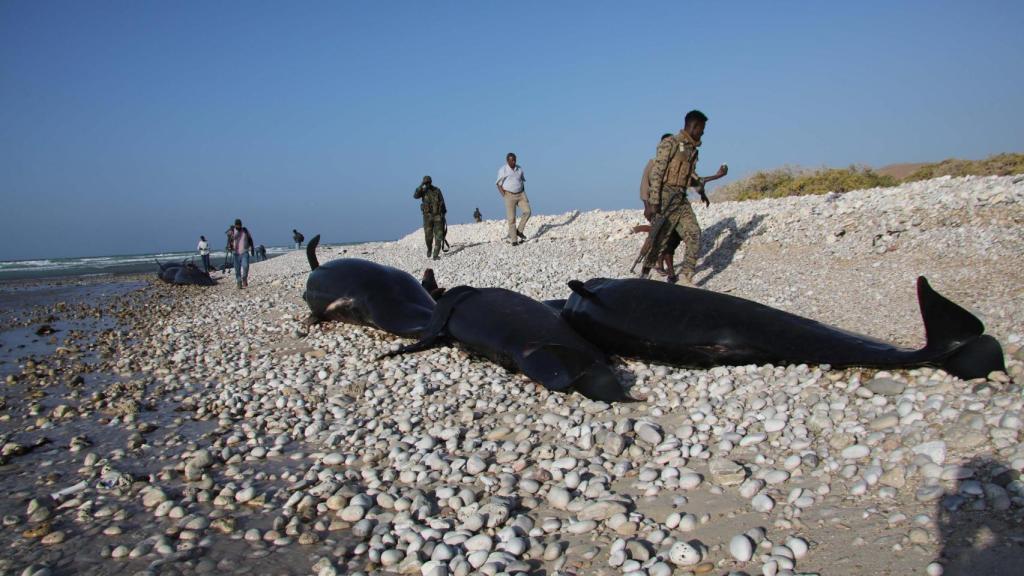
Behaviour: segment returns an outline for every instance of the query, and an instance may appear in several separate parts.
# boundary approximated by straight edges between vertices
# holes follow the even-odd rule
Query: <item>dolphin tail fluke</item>
[[[316,254],[316,249],[320,240],[320,235],[318,234],[311,239],[307,245],[306,250],[307,258],[312,271],[317,269],[320,266]]]
[[[575,293],[579,295],[584,298],[592,298],[596,295],[585,287],[584,283],[578,280],[572,280],[568,282],[568,287]]]
[[[924,276],[918,278],[918,297],[927,340],[924,352],[941,356],[939,365],[949,373],[964,379],[984,377],[993,371],[1005,371],[1002,348],[996,339],[984,334],[984,325],[976,316],[932,289]]]

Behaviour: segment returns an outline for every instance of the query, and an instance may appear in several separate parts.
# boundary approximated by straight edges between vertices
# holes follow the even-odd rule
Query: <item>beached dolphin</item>
[[[939,367],[963,379],[984,377],[993,371],[1005,370],[1002,350],[997,340],[985,333],[981,320],[933,290],[923,276],[916,284],[928,344],[919,350],[906,349],[866,336],[855,334],[748,300],[706,290],[641,279],[591,279],[586,282],[570,281],[572,293],[561,314],[579,333],[608,353],[651,361],[698,367],[753,364],[827,364],[835,367],[858,366],[882,368],[898,368],[922,366]]]
[[[444,293],[439,300],[421,341],[384,355],[389,356],[427,349],[450,339],[510,370],[517,370],[550,390],[565,392],[575,390],[592,399],[610,402],[630,400],[605,354],[574,331],[553,308],[519,293],[499,288],[475,288],[460,285]]]
[[[186,261],[181,263],[164,264],[157,261],[160,270],[157,274],[160,279],[168,283],[176,285],[188,285],[211,286],[216,285],[216,281],[212,279],[208,273],[200,269],[190,262]]]
[[[330,320],[373,327],[404,337],[419,337],[430,320],[435,304],[430,295],[413,276],[401,270],[360,259],[346,258],[330,261],[320,266],[315,251],[321,237],[317,235],[307,244],[306,253],[311,269],[303,297],[311,311],[309,323]]]

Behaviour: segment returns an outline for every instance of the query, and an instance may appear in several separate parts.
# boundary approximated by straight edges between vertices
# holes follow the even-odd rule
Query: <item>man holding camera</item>
[[[437,260],[445,242],[446,223],[445,219],[446,207],[441,190],[432,185],[432,178],[428,175],[423,177],[422,184],[414,191],[414,199],[420,199],[423,218],[423,227],[427,249],[427,256]]]

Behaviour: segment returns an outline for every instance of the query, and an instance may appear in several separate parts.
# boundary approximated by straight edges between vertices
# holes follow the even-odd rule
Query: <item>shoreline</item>
[[[237,290],[229,280],[208,289],[154,283],[106,302],[87,302],[75,314],[118,320],[93,332],[77,330],[68,349],[17,366],[18,378],[7,387],[0,433],[27,448],[45,437],[52,441],[8,460],[0,480],[15,488],[5,507],[0,543],[11,552],[0,568],[18,574],[30,565],[54,573],[367,573],[463,574],[473,572],[608,574],[760,573],[767,569],[826,574],[921,573],[935,561],[948,570],[1024,567],[1019,519],[1024,506],[1021,381],[1024,377],[1024,237],[1024,185],[1009,178],[963,178],[825,196],[723,204],[695,208],[704,233],[696,283],[907,346],[924,342],[912,279],[923,272],[941,293],[977,312],[1004,346],[1010,376],[964,382],[936,370],[826,370],[813,366],[747,366],[694,370],[619,358],[615,365],[643,402],[609,406],[574,395],[549,393],[525,378],[450,346],[381,361],[374,358],[402,340],[372,329],[331,323],[306,328],[301,295],[309,269],[303,252],[252,264],[248,290]],[[432,266],[441,285],[503,286],[539,299],[565,297],[567,280],[625,276],[643,238],[628,231],[642,220],[639,210],[535,215],[527,230],[531,241],[515,248],[502,244],[503,220],[450,226],[451,251],[436,262],[424,258],[421,230],[395,241],[320,248],[320,261],[357,256],[418,274]],[[673,565],[684,541],[694,542],[703,558],[686,566]],[[970,546],[977,535],[991,534],[984,549]],[[54,499],[49,495],[85,482],[82,489]]]

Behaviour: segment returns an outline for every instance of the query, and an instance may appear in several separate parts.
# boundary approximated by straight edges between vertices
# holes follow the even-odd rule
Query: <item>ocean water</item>
[[[30,260],[0,261],[0,281],[70,277],[80,277],[154,272],[158,271],[157,260],[164,263],[177,262],[192,259],[195,264],[201,265],[201,260],[196,251],[168,252],[149,254],[121,255]],[[267,247],[267,259],[292,251],[294,247]],[[224,250],[217,252],[211,252],[211,264],[219,270],[224,260]]]

